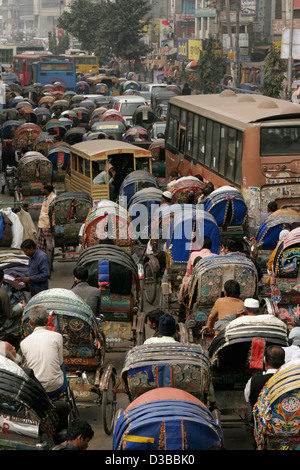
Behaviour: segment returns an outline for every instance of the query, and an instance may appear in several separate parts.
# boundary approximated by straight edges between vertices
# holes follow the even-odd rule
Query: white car
[[[149,83],[142,86],[141,91],[149,91],[151,94],[154,91],[158,91],[156,90],[161,89],[167,87],[167,84],[163,83],[159,84],[160,83],[155,83],[149,84]]]
[[[141,96],[114,96],[112,104],[112,108],[115,109],[121,113],[125,120],[126,124],[132,126],[133,124],[133,115],[135,111],[139,106],[143,106],[147,105],[145,98]]]

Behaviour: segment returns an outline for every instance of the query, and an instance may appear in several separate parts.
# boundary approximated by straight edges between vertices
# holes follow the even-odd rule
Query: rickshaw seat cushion
[[[98,267],[98,277],[99,283],[107,282],[108,284],[109,280],[109,261],[107,260],[99,260]]]

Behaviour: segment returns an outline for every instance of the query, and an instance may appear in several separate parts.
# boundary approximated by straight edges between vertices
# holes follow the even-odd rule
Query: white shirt
[[[177,342],[173,337],[169,336],[163,336],[161,337],[151,337],[146,340],[145,340],[143,344],[161,343]]]
[[[36,327],[32,333],[20,342],[20,347],[27,366],[32,369],[35,375],[47,392],[51,392],[57,390],[63,383],[64,378],[63,373],[60,367],[63,362],[63,338],[61,334],[50,330],[45,327]]]
[[[251,378],[250,378],[247,383],[244,390],[244,397],[246,402],[249,403],[250,392]],[[262,375],[268,374],[272,374],[276,373],[278,369],[269,369],[266,371],[264,371]]]

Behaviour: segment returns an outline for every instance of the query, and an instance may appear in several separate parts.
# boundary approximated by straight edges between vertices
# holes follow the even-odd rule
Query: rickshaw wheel
[[[79,413],[75,400],[74,394],[70,386],[68,385],[66,392],[67,400],[70,406],[70,413],[69,418],[72,420],[79,418]]]
[[[116,383],[115,375],[113,371],[111,371],[108,381],[107,389],[103,390],[102,395],[102,413],[103,423],[104,429],[106,434],[109,435],[113,432],[116,409],[116,393],[114,390]]]
[[[152,263],[146,262],[144,268],[144,286],[145,296],[148,303],[152,305],[154,302],[156,298],[157,288],[157,282],[156,275],[151,264]]]

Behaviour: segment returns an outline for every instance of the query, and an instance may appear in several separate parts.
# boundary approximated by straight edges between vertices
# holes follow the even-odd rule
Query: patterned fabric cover
[[[215,422],[211,413],[200,400],[195,401],[191,399],[191,395],[187,393],[181,398],[175,399],[172,393],[170,400],[165,392],[162,399],[157,400],[157,396],[151,398],[154,391],[150,391],[145,394],[147,398],[147,403],[138,405],[133,402],[131,406],[123,412],[116,424],[113,439],[113,450],[204,450],[223,446],[223,435],[221,429]],[[161,389],[168,392],[169,388]]]
[[[193,204],[197,204],[198,200],[205,185],[198,178],[191,176],[185,176],[187,177],[182,177],[177,180],[171,187],[172,199],[172,204],[183,204],[188,203]]]
[[[204,209],[211,213],[214,217],[217,223],[220,227],[224,225],[234,226],[238,226],[242,225],[245,221],[247,216],[247,205],[246,205],[242,195],[239,191],[235,191],[230,189],[223,190],[225,191],[213,191],[204,201]]]
[[[283,228],[288,227],[294,222],[300,222],[300,216],[295,215],[291,214],[280,214],[276,215],[272,215],[268,217],[262,223],[259,228],[255,237],[257,244],[257,248],[268,250],[275,250],[276,246],[279,239],[279,234]]]
[[[121,376],[125,389],[131,398],[134,399],[149,390],[162,387],[172,387],[183,390],[190,393],[204,402],[206,401],[211,379],[210,374],[210,363],[207,351],[199,345],[178,343],[166,343],[162,345],[150,344],[134,347],[126,356]]]
[[[253,412],[255,428],[255,439],[259,450],[266,449],[284,449],[282,450],[296,449],[300,450],[300,363],[295,361],[291,361],[280,368],[280,370],[271,377],[265,385],[254,407]]]
[[[101,337],[97,320],[89,306],[78,296],[70,290],[57,288],[41,292],[30,299],[24,310],[22,321],[22,332],[23,338],[33,332],[29,322],[29,312],[32,307],[38,305],[46,307],[48,314],[48,328],[49,328],[62,334],[64,341],[64,358],[75,357],[95,358],[101,342]]]
[[[120,187],[119,193],[119,197],[123,196],[127,197],[127,208],[129,206],[131,199],[136,192],[141,190],[143,183],[147,183],[151,184],[153,188],[158,188],[158,184],[156,179],[153,175],[146,171],[140,170],[136,170],[131,173],[125,178]]]
[[[220,297],[224,287],[224,283],[230,279],[234,279],[240,284],[241,292],[241,299],[256,297],[258,281],[256,268],[252,261],[243,256],[227,255],[219,255],[216,257],[210,257],[203,259],[197,263],[193,270],[190,282],[189,291],[189,296],[191,300],[196,293],[197,305],[206,306],[208,305],[213,306],[214,302]]]

